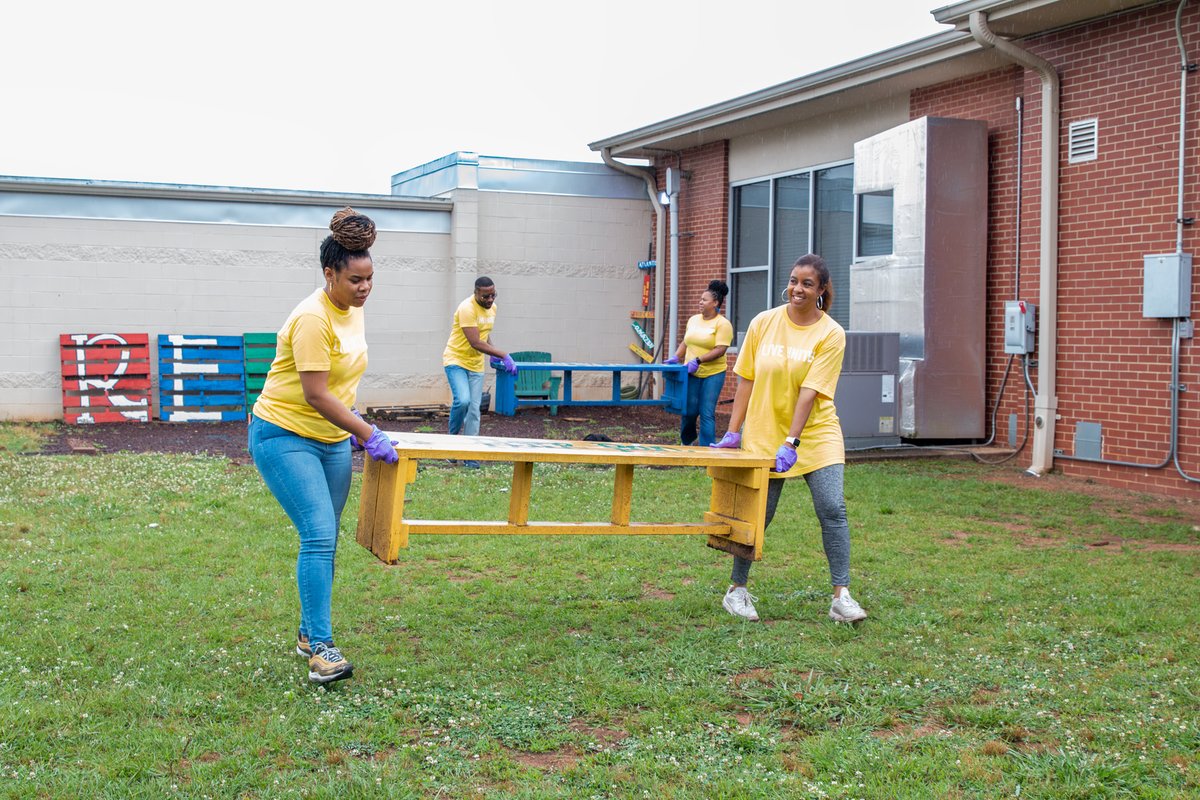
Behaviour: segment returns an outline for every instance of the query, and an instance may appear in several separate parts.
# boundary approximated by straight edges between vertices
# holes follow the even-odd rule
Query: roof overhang
[[[921,88],[1011,65],[1001,54],[981,46],[966,31],[972,11],[987,12],[990,28],[1001,36],[1021,38],[1144,6],[1161,4],[1172,0],[971,0],[931,11],[937,21],[959,27],[790,81],[588,144],[593,151],[609,150],[616,157],[653,158],[657,152],[688,149],[793,123],[844,108],[856,107]]]

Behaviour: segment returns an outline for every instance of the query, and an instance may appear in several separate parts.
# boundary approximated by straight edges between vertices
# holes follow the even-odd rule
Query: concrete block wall
[[[1054,64],[1061,77],[1062,158],[1060,177],[1057,394],[1059,408],[1054,447],[1071,456],[1077,421],[1103,425],[1103,458],[1149,464],[1161,462],[1169,447],[1171,320],[1142,318],[1142,255],[1175,252],[1180,68],[1174,29],[1175,6],[1158,5],[1023,41],[1022,45]],[[1025,98],[1024,159],[1020,296],[1037,303],[1040,136],[1040,83],[1022,70],[1003,70],[913,92],[911,113],[976,118],[988,121],[992,150],[989,262],[989,408],[1007,360],[1002,351],[1002,305],[1014,295],[1013,223],[1015,207],[1015,96]],[[1196,492],[1173,468],[1145,469],[1055,459],[1056,469],[1128,488],[1183,494]],[[1185,214],[1192,217],[1200,207],[1199,152],[1194,134],[1200,121],[1200,81],[1191,76],[1188,94],[1188,141],[1185,164]],[[1190,475],[1200,475],[1200,401],[1189,391],[1181,394],[1179,460]],[[1065,133],[1071,122],[1095,118],[1099,124],[1099,157],[1092,161],[1068,164]],[[1183,41],[1190,55],[1200,52],[1200,9],[1189,7],[1183,13]],[[1195,340],[1183,340],[1180,383],[1195,386],[1200,377]],[[1006,429],[1009,412],[1024,418],[1023,395],[1011,378],[998,421]],[[1183,251],[1195,254],[1200,242],[1194,229],[1185,227]]]
[[[652,239],[651,214],[649,201],[541,194],[480,191],[479,196],[479,243],[478,272],[496,281],[500,311],[493,337],[504,350],[541,350],[550,352],[555,360],[602,363],[637,363],[626,345],[635,341],[628,313],[640,306],[642,275],[636,265],[645,255]],[[583,399],[607,397],[610,380],[604,376],[581,372],[575,379],[576,396]]]
[[[6,307],[0,315],[0,419],[53,419],[62,417],[58,335],[67,332],[147,332],[153,340],[159,333],[224,334],[277,330],[295,303],[322,283],[317,254],[324,230],[265,226],[212,225],[166,222],[19,217],[0,217],[0,282]],[[441,320],[421,298],[437,288],[432,277],[446,272],[445,235],[382,232],[375,246],[376,286],[367,307],[368,338],[372,342],[370,380],[364,380],[359,402],[392,401],[397,382],[407,390],[422,388],[412,374],[432,371],[435,358],[422,355],[430,345],[422,340],[424,332],[441,327]]]

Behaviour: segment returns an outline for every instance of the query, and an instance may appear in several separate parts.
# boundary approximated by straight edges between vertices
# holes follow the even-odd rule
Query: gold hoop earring
[[[790,299],[790,292],[788,288],[784,288],[781,293],[781,298],[783,302],[788,302]]]

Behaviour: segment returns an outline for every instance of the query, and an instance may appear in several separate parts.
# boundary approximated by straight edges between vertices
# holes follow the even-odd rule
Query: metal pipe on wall
[[[647,193],[654,210],[656,223],[655,244],[655,344],[654,353],[659,352],[663,339],[663,318],[664,290],[663,271],[665,244],[665,223],[662,204],[659,200],[654,168],[648,167],[641,167],[616,161],[611,154],[611,148],[606,147],[601,150],[602,161],[609,166],[622,172],[642,178],[647,186]],[[660,380],[656,385],[655,394],[659,396],[662,388]]]
[[[969,27],[973,36],[982,46],[994,48],[1018,64],[1036,72],[1041,79],[1041,197],[1039,311],[1042,318],[1038,333],[1038,391],[1035,396],[1035,425],[1032,458],[1028,473],[1040,476],[1053,468],[1055,424],[1057,409],[1055,361],[1057,354],[1056,336],[1058,251],[1059,81],[1055,67],[1047,61],[997,36],[988,28],[986,12],[972,11],[969,18]]]

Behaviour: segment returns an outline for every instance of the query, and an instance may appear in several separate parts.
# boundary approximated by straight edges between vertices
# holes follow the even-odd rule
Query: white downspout
[[[995,35],[987,26],[987,14],[974,10],[969,17],[970,31],[977,42],[986,47],[993,47],[1018,64],[1037,73],[1041,79],[1041,183],[1040,262],[1038,354],[1038,385],[1035,400],[1034,436],[1029,474],[1040,476],[1052,470],[1054,455],[1055,423],[1057,411],[1056,382],[1057,341],[1056,336],[1058,252],[1059,127],[1059,78],[1053,64]]]
[[[662,343],[665,326],[663,322],[664,288],[663,272],[665,257],[666,226],[663,207],[659,200],[657,185],[653,170],[649,168],[626,164],[615,160],[611,154],[611,148],[606,147],[601,149],[601,156],[604,163],[617,170],[643,179],[646,183],[648,195],[654,209],[656,222],[655,245],[655,326],[655,355],[658,351]],[[656,394],[661,393],[661,388],[656,381]]]

